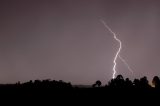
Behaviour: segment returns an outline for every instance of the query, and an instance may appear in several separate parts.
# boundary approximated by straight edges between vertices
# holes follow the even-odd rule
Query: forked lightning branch
[[[116,75],[117,71],[117,68],[116,70],[117,67],[116,68],[117,65],[117,58],[118,58],[127,66],[128,70],[132,72],[133,73],[132,69],[130,67],[126,61],[120,56],[120,54],[122,47],[122,43],[120,39],[118,39],[117,35],[112,31],[110,27],[106,24],[104,20],[100,19],[102,20],[100,20],[105,27],[106,29],[107,27],[107,31],[108,30],[112,33],[115,40],[119,43],[119,47],[114,58],[113,63],[114,63],[113,67],[113,71],[112,78],[114,79]]]

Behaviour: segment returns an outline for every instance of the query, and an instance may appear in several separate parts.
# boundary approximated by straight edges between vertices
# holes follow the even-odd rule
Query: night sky
[[[117,74],[121,74],[125,77],[134,78],[138,78],[146,75],[150,81],[154,75],[160,75],[160,4],[160,0],[49,0],[0,0],[0,83],[13,83],[19,81],[23,82],[25,81],[39,79],[51,79],[69,81],[74,84],[93,84],[96,80],[100,80],[104,83],[107,83],[112,77],[113,60],[119,45],[113,38],[112,34],[106,30],[104,26],[100,21],[101,18],[108,24],[117,35],[117,36],[122,42],[123,49],[120,54],[128,63],[134,72],[133,75],[118,58],[117,63]]]

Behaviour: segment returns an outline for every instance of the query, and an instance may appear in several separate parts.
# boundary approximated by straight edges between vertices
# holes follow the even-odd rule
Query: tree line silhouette
[[[96,98],[96,100],[108,99],[115,99],[115,97],[121,97],[116,99],[118,99],[125,98],[127,101],[128,97],[133,99],[133,97],[140,98],[138,99],[145,98],[150,98],[157,97],[160,93],[160,78],[157,76],[153,77],[152,84],[149,84],[149,82],[147,79],[147,77],[143,77],[139,79],[135,79],[132,81],[128,78],[123,78],[123,76],[122,75],[118,75],[115,79],[111,79],[106,85],[102,86],[101,80],[97,80],[92,86],[87,88],[85,87],[75,87],[69,82],[65,82],[61,80],[59,81],[47,79],[45,80],[37,80],[33,81],[31,80],[27,82],[23,83],[18,82],[14,84],[0,84],[0,99],[11,99],[15,98],[19,100],[23,99],[26,100],[46,100],[64,100],[69,98],[72,100],[79,100],[83,99],[88,100],[89,98],[93,100]]]
[[[124,79],[122,75],[118,75],[115,79],[111,79],[105,86],[102,86],[102,84],[100,80],[98,80],[89,88],[95,88],[99,87],[108,88],[119,88],[117,89],[126,88],[136,88],[141,89],[154,88],[152,89],[160,88],[160,78],[157,76],[154,77],[152,81],[152,84],[149,84],[149,81],[148,81],[146,76],[143,77],[139,79],[135,79],[132,81],[128,78]],[[38,89],[42,88],[46,88],[45,89],[49,88],[56,89],[72,89],[75,87],[69,82],[65,82],[61,80],[58,81],[49,79],[44,79],[46,80],[37,80],[33,81],[31,80],[27,82],[23,83],[18,82],[14,84],[0,84],[0,89],[5,88],[40,88]]]
[[[128,78],[124,79],[122,75],[118,75],[115,79],[111,79],[104,87],[109,88],[116,88],[120,89],[122,88],[127,89],[131,88],[144,89],[151,89],[149,88],[155,89],[160,88],[160,78],[157,76],[153,77],[152,83],[150,85],[149,82],[146,76],[143,77],[139,79],[135,79],[132,81]],[[98,80],[91,86],[94,87],[101,87],[101,83],[102,84],[100,80]]]

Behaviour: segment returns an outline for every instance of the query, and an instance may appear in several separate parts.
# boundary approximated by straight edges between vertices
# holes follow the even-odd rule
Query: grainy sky
[[[0,83],[11,83],[19,81],[25,81],[39,79],[47,79],[47,78],[59,80],[69,81],[75,84],[92,84],[98,79],[105,83],[112,78],[113,59],[117,50],[119,45],[113,38],[110,32],[106,30],[102,23],[98,20],[103,19],[112,29],[116,33],[118,38],[122,41],[123,48],[120,55],[126,60],[134,72],[133,74],[129,72],[123,63],[119,60],[117,60],[117,74],[121,74],[130,78],[138,78],[143,76],[147,76],[151,80],[154,75],[160,75],[160,19],[160,0],[1,0],[0,3]]]

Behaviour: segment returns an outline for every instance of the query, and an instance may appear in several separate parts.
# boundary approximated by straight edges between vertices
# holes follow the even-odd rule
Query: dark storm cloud
[[[123,63],[118,60],[118,73],[131,78],[147,75],[150,79],[154,75],[159,75],[159,68],[160,70],[159,59],[160,50],[159,43],[160,39],[159,34],[159,26],[160,28],[159,15],[160,9],[158,0],[84,0],[35,0],[31,1],[25,0],[1,0],[0,3],[0,73],[0,82],[4,83],[9,82],[24,81],[32,79],[43,79],[47,78],[56,79],[60,79],[77,83],[89,84],[98,79],[104,82],[109,80],[112,76],[113,59],[118,46],[117,42],[113,38],[109,31],[107,32],[103,25],[100,23],[99,19],[103,18],[112,29],[116,32],[123,43],[123,47],[121,55],[130,65],[134,71],[134,75],[131,74],[123,64]]]

